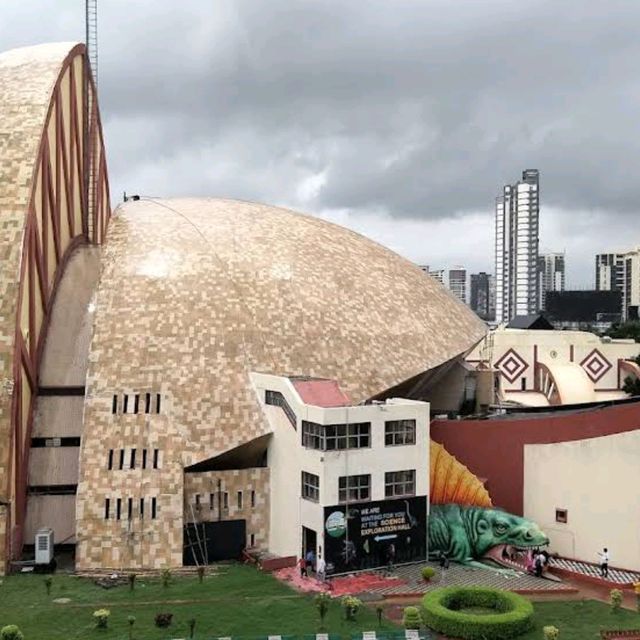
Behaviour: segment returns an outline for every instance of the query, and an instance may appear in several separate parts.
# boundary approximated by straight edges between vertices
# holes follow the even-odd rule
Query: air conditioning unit
[[[54,554],[54,533],[52,529],[48,528],[42,528],[37,531],[35,538],[35,561],[36,565],[49,564],[52,562]]]

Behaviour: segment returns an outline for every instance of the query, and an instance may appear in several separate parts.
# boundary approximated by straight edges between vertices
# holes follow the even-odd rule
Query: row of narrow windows
[[[229,509],[229,492],[222,492],[221,494],[215,493],[210,493],[209,496],[208,505],[210,510],[214,510],[219,494],[221,497],[221,507],[224,512]],[[237,491],[236,496],[236,505],[237,509],[243,509],[244,505],[244,498],[243,491]],[[201,509],[203,505],[203,495],[199,494],[195,494],[195,509]],[[252,509],[256,506],[256,492],[252,489],[250,492],[250,505]]]
[[[131,449],[118,449],[120,450],[109,449],[107,465],[108,470],[112,470],[116,469],[121,470],[126,469],[135,469],[139,463],[142,469],[152,468],[159,469],[159,449],[141,449],[140,461],[138,458],[138,451],[135,447]]]
[[[114,394],[112,400],[112,414],[136,414],[140,413],[149,414],[161,414],[161,393],[136,393],[134,394]]]
[[[156,519],[158,510],[156,497],[152,497],[145,502],[145,497],[137,499],[130,497],[126,499],[118,498],[114,500],[110,498],[105,498],[104,509],[104,520],[113,519],[118,520],[125,519],[129,520],[133,519],[136,515],[141,519],[148,517],[152,519]],[[145,506],[147,510],[145,515]]]

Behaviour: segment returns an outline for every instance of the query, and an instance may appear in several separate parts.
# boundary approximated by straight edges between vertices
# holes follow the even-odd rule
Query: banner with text
[[[325,507],[324,512],[325,531],[324,540],[324,551],[327,571],[328,575],[366,569],[378,568],[388,565],[425,559],[426,551],[426,529],[427,497],[423,496],[354,504]]]

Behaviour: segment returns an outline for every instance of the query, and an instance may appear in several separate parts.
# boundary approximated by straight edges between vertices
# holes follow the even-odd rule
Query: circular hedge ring
[[[423,597],[424,619],[426,626],[445,635],[466,640],[506,640],[519,636],[532,628],[533,606],[526,598],[508,591],[479,587],[449,587],[436,589]],[[478,608],[479,613],[464,610]]]

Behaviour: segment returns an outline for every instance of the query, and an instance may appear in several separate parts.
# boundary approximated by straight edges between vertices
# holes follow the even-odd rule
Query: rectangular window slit
[[[242,509],[243,507],[243,493],[242,491],[238,491],[237,494],[237,507],[238,509]]]
[[[146,392],[145,397],[145,414],[149,414],[150,413],[151,405],[151,394]]]
[[[104,510],[104,519],[108,520],[110,515],[110,499],[106,497],[105,501]]]
[[[140,398],[139,394],[135,394],[134,399],[134,413],[137,414],[138,414],[139,410],[139,402]]]
[[[214,508],[214,493],[210,493],[209,496],[209,506],[210,510],[213,510]]]
[[[147,465],[147,450],[145,449],[143,449],[142,454],[142,469],[146,469]]]
[[[223,508],[226,512],[227,511],[229,507],[229,503],[228,499],[229,497],[228,492],[224,492],[223,497]]]
[[[124,394],[123,399],[123,413],[126,414],[128,409],[128,394]]]
[[[116,502],[116,519],[119,520],[121,519],[121,498],[118,498]]]
[[[128,498],[127,511],[127,516],[128,520],[131,520],[133,515],[133,500],[132,498]]]
[[[108,470],[112,470],[113,468],[113,461],[114,453],[113,449],[111,449],[109,450],[108,459]]]
[[[156,413],[159,414],[160,414],[161,410],[161,396],[158,392],[158,394],[156,394]]]
[[[255,507],[256,503],[256,497],[255,490],[252,490],[251,493],[251,506],[252,508]]]
[[[132,447],[130,457],[130,469],[135,469],[136,465],[136,449]]]
[[[113,395],[112,404],[112,414],[116,414],[117,413],[118,405],[118,398],[117,394],[115,394]]]
[[[141,497],[140,500],[140,505],[139,509],[140,513],[140,518],[143,519],[144,517],[144,497]]]
[[[154,469],[158,469],[159,463],[159,451],[158,449],[154,449],[153,460],[153,467]]]
[[[119,469],[122,470],[124,467],[125,450],[124,449],[120,449],[119,465]]]
[[[151,515],[152,519],[156,519],[157,511],[157,501],[156,497],[153,497],[152,500],[151,511]]]

